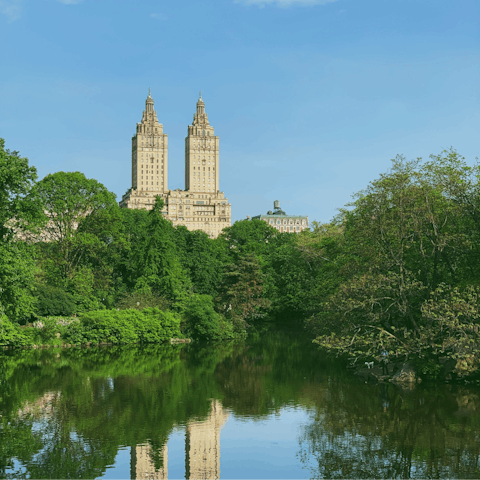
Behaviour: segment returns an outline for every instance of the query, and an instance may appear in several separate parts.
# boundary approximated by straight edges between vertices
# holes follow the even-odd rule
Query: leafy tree
[[[235,222],[232,226],[224,229],[221,236],[227,247],[231,255],[235,258],[248,254],[253,254],[260,258],[268,252],[269,247],[269,243],[275,236],[279,235],[278,231],[264,221],[256,219],[244,220]]]
[[[324,347],[338,352],[347,353],[354,358],[365,356],[375,357],[381,345],[399,354],[424,357],[431,349],[428,331],[434,328],[426,313],[426,305],[431,312],[438,308],[436,291],[442,283],[461,286],[465,273],[471,280],[480,281],[480,277],[471,270],[469,265],[479,257],[474,209],[478,187],[478,167],[468,167],[455,151],[447,151],[423,164],[419,159],[408,162],[400,157],[393,161],[392,170],[370,184],[366,190],[356,195],[356,200],[337,219],[343,230],[343,255],[336,258],[337,270],[342,282],[331,296],[323,296],[320,310],[313,318],[311,323],[317,330],[317,342]],[[476,322],[474,314],[466,321],[471,325]],[[462,310],[460,296],[456,307]]]
[[[227,257],[224,250],[219,242],[213,241],[203,232],[198,230],[194,231],[190,231],[182,226],[180,226],[174,229],[174,240],[177,247],[179,258],[183,266],[187,272],[192,282],[192,287],[194,292],[207,295],[216,296],[218,292],[218,288],[223,276],[223,265]]]
[[[0,138],[0,240],[4,242],[10,240],[18,231],[25,235],[25,232],[39,226],[44,219],[41,208],[32,193],[32,187],[37,177],[37,173],[35,167],[29,166],[27,158],[21,158],[18,152],[5,149],[5,140]]]
[[[187,321],[186,330],[186,335],[192,338],[202,340],[216,340],[222,338],[222,325],[223,319],[214,309],[213,299],[208,295],[204,295],[192,294],[184,304],[183,314]]]
[[[48,242],[45,248],[49,257],[49,264],[46,269],[50,271],[50,278],[58,276],[65,282],[71,277],[87,256],[92,256],[92,252],[104,249],[111,243],[116,232],[119,218],[118,207],[116,203],[115,195],[94,179],[88,179],[80,172],[69,173],[63,172],[48,175],[35,185],[35,192],[48,214],[49,221],[44,230],[44,237]]]
[[[263,282],[264,278],[258,261],[254,254],[247,254],[240,257],[238,263],[227,265],[225,269],[224,283],[221,288],[221,292],[217,302],[218,309],[226,318],[231,320],[237,332],[244,332],[250,326],[248,322],[264,316],[265,310],[269,306],[270,302],[263,297]]]
[[[32,192],[32,188],[37,176],[35,168],[28,165],[28,159],[20,157],[19,153],[6,150],[4,140],[0,138],[0,314],[6,313],[10,319],[17,321],[25,321],[33,311],[33,280],[34,266],[31,247],[24,240],[41,225],[44,220],[44,215]]]
[[[148,215],[148,223],[144,231],[134,258],[136,278],[135,291],[146,293],[151,292],[156,295],[162,296],[171,301],[178,302],[191,291],[191,283],[178,258],[177,249],[173,239],[173,228],[170,222],[164,219],[162,215],[163,200],[157,196],[154,206]]]

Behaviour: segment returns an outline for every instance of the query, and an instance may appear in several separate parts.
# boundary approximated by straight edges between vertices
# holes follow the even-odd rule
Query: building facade
[[[132,186],[121,199],[120,206],[124,208],[140,209],[152,209],[156,196],[160,196],[164,201],[163,215],[176,226],[183,225],[190,230],[202,230],[212,238],[217,237],[225,227],[231,226],[231,206],[219,185],[219,139],[209,121],[201,94],[197,103],[192,125],[188,125],[187,136],[185,140],[185,189],[169,190],[168,185],[168,136],[164,133],[163,126],[158,120],[152,96],[149,91],[141,122],[137,123],[136,132],[132,139]]]
[[[280,202],[277,200],[274,201],[274,211],[269,211],[264,215],[259,215],[252,218],[263,220],[281,232],[298,233],[309,228],[308,216],[288,215],[280,208]]]

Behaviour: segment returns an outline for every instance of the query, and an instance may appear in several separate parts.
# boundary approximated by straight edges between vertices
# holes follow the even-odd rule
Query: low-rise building
[[[259,219],[264,221],[281,232],[285,232],[298,233],[309,228],[308,216],[293,215],[289,215],[280,208],[280,202],[277,200],[274,201],[274,211],[268,211],[268,213],[252,217],[255,219]]]

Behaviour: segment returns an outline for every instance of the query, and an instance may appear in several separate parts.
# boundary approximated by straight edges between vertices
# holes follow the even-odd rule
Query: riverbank
[[[457,360],[452,358],[444,357],[439,358],[438,368],[433,376],[432,372],[422,372],[418,361],[413,360],[403,361],[392,361],[387,363],[387,369],[384,369],[381,362],[364,362],[366,365],[350,365],[347,369],[351,371],[357,378],[366,383],[393,383],[405,387],[412,387],[425,381],[429,382],[444,383],[453,383],[474,384],[480,385],[480,372],[477,371],[470,375],[463,377],[458,375],[457,370]]]
[[[40,348],[103,345],[161,343],[170,342],[174,339],[178,341],[185,341],[185,336],[182,332],[180,326],[183,319],[177,314],[155,308],[149,308],[141,310],[132,309],[120,311],[105,310],[90,312],[77,317],[51,317],[41,318],[32,324],[21,327],[12,323],[4,316],[0,320],[0,343],[7,347],[23,347]]]

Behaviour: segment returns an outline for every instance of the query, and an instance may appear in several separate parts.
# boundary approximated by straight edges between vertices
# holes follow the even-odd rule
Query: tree
[[[391,171],[370,183],[366,190],[357,194],[349,209],[343,210],[337,222],[343,226],[343,248],[351,262],[338,262],[337,271],[342,281],[333,294],[323,296],[320,310],[310,322],[317,330],[317,343],[326,348],[358,358],[378,355],[378,349],[383,346],[400,355],[414,355],[418,358],[428,357],[433,351],[434,342],[429,332],[435,328],[431,320],[436,315],[445,319],[446,324],[455,324],[445,312],[439,291],[445,289],[442,285],[465,287],[465,278],[478,283],[480,276],[471,267],[479,258],[478,226],[476,214],[479,168],[467,166],[463,158],[451,149],[422,164],[421,159],[406,162],[401,156],[394,160]],[[465,323],[471,326],[478,322],[476,314],[466,315],[457,330],[457,349],[450,349],[451,353],[460,351],[461,338],[472,338],[465,334]],[[454,297],[459,311],[474,312],[471,293],[463,297],[462,288]],[[440,336],[446,339],[448,328]]]
[[[221,244],[210,239],[207,234],[201,231],[190,231],[182,225],[174,229],[174,240],[177,247],[179,258],[183,266],[188,273],[192,283],[194,293],[216,296],[218,292],[218,288],[222,281],[223,273],[223,265],[227,257]]]
[[[4,148],[5,141],[0,138],[0,314],[4,313],[12,320],[19,321],[27,319],[33,311],[33,285],[34,265],[31,246],[22,240],[41,225],[44,218],[41,208],[32,193],[32,188],[37,176],[35,168],[28,165],[28,159],[20,157],[19,152],[11,152]]]
[[[244,220],[235,222],[232,226],[224,229],[221,235],[221,237],[226,244],[232,256],[236,257],[247,254],[254,254],[259,258],[266,254],[269,248],[269,241],[279,234],[278,231],[264,221],[256,219]]]
[[[263,297],[263,284],[264,278],[259,263],[254,254],[247,254],[240,257],[237,263],[228,265],[225,268],[224,282],[221,288],[221,292],[218,301],[218,309],[226,318],[231,320],[237,332],[243,332],[250,326],[248,322],[264,316],[264,311],[271,303]]]
[[[173,235],[173,225],[162,217],[163,200],[157,196],[153,208],[148,214],[148,222],[138,246],[138,250],[135,254],[134,260],[136,277],[135,290],[142,291],[150,291],[171,301],[177,302],[191,291],[191,283],[179,260],[176,246],[172,239]]]
[[[35,191],[48,214],[48,221],[37,247],[41,254],[41,266],[40,282],[64,289],[74,295],[78,311],[83,311],[100,308],[102,300],[107,304],[113,304],[114,267],[120,260],[121,246],[125,243],[120,210],[116,202],[115,195],[107,190],[105,186],[93,179],[88,179],[80,172],[69,173],[59,172],[47,176],[36,185]]]
[[[18,151],[5,150],[5,140],[0,138],[0,239],[3,241],[9,241],[18,232],[23,232],[39,226],[44,218],[41,209],[36,198],[32,193],[32,188],[37,178],[37,173],[35,167],[28,165],[28,159],[20,156]]]

